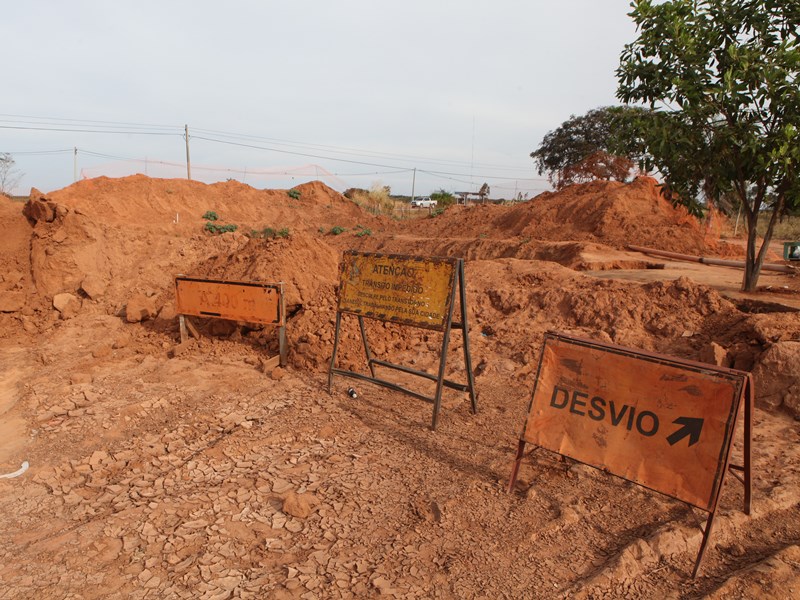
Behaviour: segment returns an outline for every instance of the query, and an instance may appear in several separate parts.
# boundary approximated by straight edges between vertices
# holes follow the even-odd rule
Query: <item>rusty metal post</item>
[[[524,439],[519,439],[518,447],[514,461],[507,491],[507,493],[511,493],[517,480],[520,466],[523,456],[526,443]]]
[[[286,325],[286,313],[285,306],[284,285],[282,281],[279,285],[280,301],[279,307],[280,313],[280,324],[278,332],[280,366],[285,367],[287,363]]]
[[[431,427],[432,431],[436,429],[441,405],[444,377],[450,335],[452,327],[452,320],[454,309],[455,297],[456,291],[454,286],[451,290],[451,296],[449,304],[440,359],[440,364],[438,372],[436,392],[434,398],[434,403]]]
[[[363,317],[360,315],[357,317],[361,335],[366,357],[369,369],[372,377],[375,378],[375,372],[371,354],[368,344],[364,323]]]
[[[747,515],[751,515],[752,495],[752,440],[754,401],[755,394],[754,385],[752,374],[748,373],[745,389],[744,438],[743,450],[744,454],[744,511]]]
[[[467,376],[467,382],[471,403],[471,409],[473,414],[477,414],[477,403],[469,342],[466,297],[466,290],[464,260],[459,259],[457,272],[459,281],[459,292],[461,308],[461,319],[465,365]]]
[[[186,320],[184,315],[180,313],[179,318],[179,326],[181,343],[185,343],[188,338],[188,334],[186,326]]]
[[[332,394],[332,385],[336,358],[340,333],[341,319],[341,313],[337,311],[336,317],[334,345],[333,348],[328,377],[328,393]]]

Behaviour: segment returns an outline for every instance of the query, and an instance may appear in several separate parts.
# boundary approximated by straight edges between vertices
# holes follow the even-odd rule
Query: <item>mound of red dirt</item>
[[[679,252],[692,253],[714,252],[714,241],[707,241],[702,225],[682,207],[675,207],[663,197],[655,180],[643,176],[629,184],[601,181],[571,186],[557,193],[546,192],[527,202],[510,207],[482,205],[464,208],[455,206],[440,217],[422,220],[415,229],[418,234],[433,237],[466,237],[496,239],[519,237],[526,239],[557,241],[567,240],[597,242],[620,249],[631,243]]]
[[[21,212],[22,205],[13,201],[7,196],[0,194],[0,228],[3,232],[0,236],[0,313],[20,311],[23,307],[30,287],[30,245],[31,227]]]
[[[186,180],[160,180],[138,175],[116,180],[103,177],[82,181],[45,197],[34,190],[25,211],[33,231],[19,212],[15,215],[29,247],[29,271],[41,299],[49,299],[60,293],[76,293],[95,302],[100,301],[114,311],[120,310],[133,293],[170,295],[172,277],[179,273],[241,279],[285,281],[290,303],[302,303],[314,294],[321,282],[333,282],[339,258],[317,232],[342,224],[361,223],[374,226],[381,221],[363,212],[361,208],[318,181],[297,186],[291,197],[286,190],[258,190],[235,181],[210,185]],[[208,210],[218,214],[218,223],[238,225],[238,232],[215,236],[204,230],[204,215]],[[249,239],[243,233],[260,232],[267,228],[288,230],[289,241]]]
[[[287,190],[260,190],[236,181],[228,181],[209,185],[199,182],[180,179],[153,179],[140,174],[118,179],[103,177],[81,181],[48,195],[50,200],[90,216],[102,224],[126,227],[145,227],[150,230],[174,232],[188,228],[194,230],[203,224],[203,215],[208,211],[214,211],[224,223],[237,224],[241,232],[265,227],[299,229],[314,231],[357,220],[373,221],[358,206],[319,181],[296,186],[297,197],[290,196]]]

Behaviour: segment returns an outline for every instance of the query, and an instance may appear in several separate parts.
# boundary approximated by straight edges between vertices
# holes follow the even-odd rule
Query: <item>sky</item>
[[[257,187],[284,188],[317,178],[337,189],[389,185],[394,194],[426,195],[436,190],[475,191],[486,181],[494,198],[538,193],[550,187],[529,156],[545,135],[571,116],[617,102],[615,72],[623,46],[636,38],[628,0],[458,0],[241,1],[171,0],[149,1],[34,0],[13,3],[0,20],[0,37],[6,50],[0,94],[0,152],[11,152],[21,178],[15,193],[26,195],[32,186],[47,192],[70,185],[76,178],[144,173],[159,177],[187,177],[185,125],[188,129],[191,178],[209,182],[236,179]]]

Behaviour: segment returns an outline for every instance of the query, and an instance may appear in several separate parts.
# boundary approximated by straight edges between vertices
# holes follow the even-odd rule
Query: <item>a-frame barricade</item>
[[[478,412],[469,344],[464,263],[461,258],[431,258],[345,251],[340,271],[339,302],[336,315],[334,344],[328,376],[328,392],[332,390],[334,376],[339,375],[368,382],[410,395],[433,404],[431,428],[436,429],[441,408],[442,396],[444,387],[469,393],[472,413]],[[373,319],[442,332],[443,336],[438,368],[435,374],[376,358],[371,351],[364,322],[365,317]],[[343,315],[354,315],[357,319],[369,374],[338,368],[336,364]],[[464,384],[444,378],[451,334],[454,329],[462,332],[463,356],[467,380]],[[388,368],[436,382],[434,396],[429,396],[377,376],[376,366]],[[459,304],[459,320],[453,321],[455,303]]]

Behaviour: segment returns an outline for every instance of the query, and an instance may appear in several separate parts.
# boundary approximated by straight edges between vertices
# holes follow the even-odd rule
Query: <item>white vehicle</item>
[[[436,207],[437,202],[429,197],[416,197],[411,202],[411,208],[416,207],[425,208]]]

